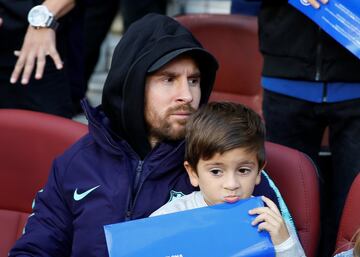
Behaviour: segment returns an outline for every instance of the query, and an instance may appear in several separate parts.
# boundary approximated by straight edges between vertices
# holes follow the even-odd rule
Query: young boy
[[[218,103],[214,102],[205,106],[195,113],[189,120],[186,127],[186,145],[184,165],[188,174],[192,185],[201,190],[176,199],[166,204],[152,214],[153,216],[213,205],[226,202],[232,203],[242,199],[251,197],[255,186],[260,183],[261,171],[265,164],[265,150],[264,146],[265,136],[265,128],[260,116],[250,109],[242,105],[233,103]],[[275,248],[276,256],[287,256],[296,257],[305,255],[295,230],[285,221],[275,203],[263,196],[266,207],[256,208],[248,211],[252,215],[258,215],[251,224],[257,225],[259,231],[264,230],[268,231]]]

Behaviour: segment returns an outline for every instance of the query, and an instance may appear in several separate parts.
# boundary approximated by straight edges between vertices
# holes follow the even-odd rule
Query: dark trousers
[[[335,103],[313,103],[264,90],[263,109],[267,132],[267,140],[297,149],[307,154],[319,165],[319,153],[324,130],[328,125],[329,129],[329,145],[331,153],[332,165],[331,170],[324,170],[320,169],[320,181],[326,181],[321,185],[322,215],[322,237],[319,252],[321,256],[331,256],[333,251],[340,218],[346,196],[353,180],[360,171],[360,99],[346,101]],[[329,199],[329,205],[324,204]]]
[[[41,80],[34,80],[33,74],[28,85],[21,85],[19,82],[14,85],[10,83],[10,76],[14,66],[4,67],[0,67],[0,108],[7,108],[24,109],[47,113],[62,116],[67,118],[71,118],[73,113],[72,108],[70,89],[70,85],[64,70],[57,70],[54,65],[52,60],[47,56],[47,62],[43,77]]]
[[[139,19],[148,13],[152,12],[165,14],[166,12],[167,0],[108,0],[104,1],[100,0],[93,0],[86,6],[85,13],[85,22],[84,24],[85,28],[84,32],[85,36],[84,43],[85,41],[85,80],[88,82],[98,61],[101,45],[106,36],[117,13],[120,10],[122,14],[124,23],[124,30],[126,31],[129,26],[135,21]]]

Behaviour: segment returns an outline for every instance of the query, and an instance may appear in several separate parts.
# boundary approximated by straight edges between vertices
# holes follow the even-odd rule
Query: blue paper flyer
[[[356,56],[360,59],[360,0],[330,0],[327,4],[323,5],[318,9],[313,8],[306,0],[289,0],[289,3],[309,17],[331,36]]]
[[[267,231],[258,232],[257,227],[252,226],[251,222],[255,217],[248,214],[248,210],[264,205],[260,197],[254,197],[248,199],[242,200],[232,204],[227,203],[180,212],[109,225],[104,226],[105,235],[109,254],[110,257],[205,257],[239,257],[243,256],[254,257],[275,257],[274,249],[269,235]]]

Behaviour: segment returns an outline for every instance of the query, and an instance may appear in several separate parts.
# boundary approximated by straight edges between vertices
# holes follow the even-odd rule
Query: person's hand
[[[327,4],[329,0],[319,0],[321,1],[317,0],[307,0],[311,6],[317,9],[320,8],[320,3],[318,2],[321,2],[323,4]]]
[[[3,20],[0,16],[0,28],[2,24],[3,22]]]
[[[46,56],[49,55],[53,60],[57,69],[62,69],[63,65],[62,61],[57,51],[56,46],[56,35],[54,29],[46,28],[36,29],[30,26],[29,27],[26,33],[22,47],[20,51],[15,51],[14,53],[18,58],[14,69],[11,76],[10,81],[13,84],[17,82],[22,72],[21,84],[26,85],[29,81],[30,77],[35,67],[36,67],[35,74],[35,79],[40,79],[42,78],[45,65],[46,61]]]
[[[272,241],[274,245],[278,245],[282,243],[287,240],[290,236],[285,223],[282,217],[280,212],[274,202],[268,198],[262,195],[262,199],[268,207],[261,207],[250,210],[249,213],[251,215],[259,214],[252,222],[252,226],[258,225],[258,230],[260,231],[265,230],[269,232]]]

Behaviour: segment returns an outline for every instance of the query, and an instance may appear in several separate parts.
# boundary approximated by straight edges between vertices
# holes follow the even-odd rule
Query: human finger
[[[275,216],[275,218],[271,213],[265,212],[264,212],[255,217],[255,219],[250,223],[254,226],[258,224],[260,224],[264,222],[267,222],[273,225],[274,226],[282,221]]]
[[[50,57],[52,58],[57,69],[62,69],[63,67],[63,63],[58,52],[54,49],[49,52]]]
[[[307,0],[309,4],[313,7],[317,9],[320,8],[320,5],[319,0]],[[321,3],[323,4],[327,4],[328,2],[328,0],[320,0]]]
[[[259,207],[257,208],[252,209],[247,212],[251,215],[256,215],[254,214],[260,215],[266,213],[268,214],[266,215],[272,215],[273,217],[277,217],[279,218],[277,213],[273,212],[269,207]],[[281,216],[280,218],[282,218]]]
[[[36,65],[35,79],[40,79],[42,78],[45,65],[46,61],[45,60],[45,53],[42,53],[37,56]]]
[[[286,227],[284,223],[280,223],[276,222],[274,223],[267,221],[265,222],[261,222],[258,226],[258,231],[262,231],[264,230],[268,232],[269,232],[272,241],[274,245],[276,245],[280,244],[289,238],[290,236]]]
[[[270,233],[273,233],[274,229],[275,226],[271,223],[267,222],[263,222],[261,223],[257,226],[258,230],[259,231],[263,231],[265,230]]]
[[[10,82],[10,83],[15,84],[17,81],[23,69],[25,62],[25,57],[24,55],[20,55],[16,63],[13,71],[11,75]],[[16,56],[16,51],[14,53]]]
[[[34,68],[35,62],[35,56],[33,56],[32,54],[27,57],[25,65],[23,71],[22,75],[21,84],[25,85],[28,84],[29,80]]]
[[[270,199],[264,196],[261,197],[261,198],[271,210],[275,212],[276,214],[281,216],[281,214],[276,204]]]

